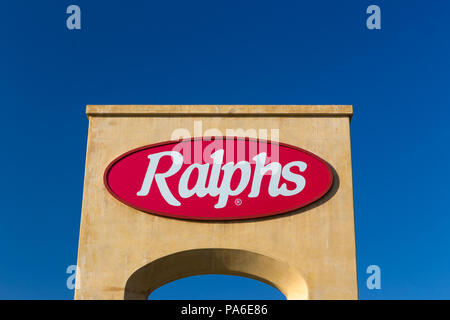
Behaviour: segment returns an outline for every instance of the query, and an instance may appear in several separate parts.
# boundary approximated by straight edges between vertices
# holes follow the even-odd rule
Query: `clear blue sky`
[[[360,299],[450,298],[449,172],[450,38],[450,1],[379,1],[265,1],[259,0],[195,1],[14,1],[2,1],[0,13],[0,93],[2,117],[1,133],[2,149],[0,248],[0,298],[35,299],[71,299],[74,293],[66,288],[66,266],[76,263],[88,123],[85,113],[85,104],[353,104],[355,113],[351,126],[359,285]],[[382,30],[370,31],[365,27],[366,9],[371,3],[381,6]],[[382,290],[370,291],[365,287],[367,265],[378,264],[382,271]],[[82,14],[82,30],[70,31],[66,28],[66,7],[71,4],[80,5]],[[221,285],[239,286],[241,279],[223,281],[215,279],[211,295],[220,298]],[[189,292],[189,281],[167,290],[176,297]],[[256,297],[261,288],[250,281],[244,297]]]

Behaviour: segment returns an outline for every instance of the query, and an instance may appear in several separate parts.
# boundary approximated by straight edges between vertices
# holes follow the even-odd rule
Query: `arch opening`
[[[243,300],[287,300],[283,293],[274,287],[260,281],[245,277],[230,275],[210,275],[200,275],[187,277],[170,282],[154,290],[148,297],[149,300]]]
[[[308,299],[308,290],[306,282],[298,271],[284,262],[261,254],[245,250],[233,249],[206,248],[182,251],[157,259],[136,270],[128,279],[125,286],[124,299],[139,300],[146,300],[151,293],[158,288],[170,282],[191,276],[212,274],[221,275],[232,275],[245,277],[263,282],[281,291],[287,299]]]

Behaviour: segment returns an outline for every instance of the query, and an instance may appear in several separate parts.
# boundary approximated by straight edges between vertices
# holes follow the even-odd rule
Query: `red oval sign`
[[[332,186],[333,177],[329,165],[316,155],[296,147],[282,143],[245,138],[226,137],[220,138],[204,137],[175,141],[169,141],[151,145],[132,150],[115,159],[107,168],[104,175],[104,182],[110,193],[120,201],[136,209],[159,215],[184,219],[205,220],[224,220],[258,218],[288,212],[305,206],[317,200],[326,194]]]

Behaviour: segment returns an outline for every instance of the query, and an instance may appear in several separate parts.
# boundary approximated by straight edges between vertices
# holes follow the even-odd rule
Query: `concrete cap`
[[[171,116],[175,115],[180,116],[259,116],[282,116],[286,117],[299,116],[346,116],[351,118],[353,114],[353,109],[352,105],[87,105],[85,113],[89,116]]]

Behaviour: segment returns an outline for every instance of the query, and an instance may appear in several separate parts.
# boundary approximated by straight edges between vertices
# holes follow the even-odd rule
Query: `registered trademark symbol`
[[[242,204],[242,200],[240,198],[236,198],[238,199],[235,199],[234,203],[236,204],[234,205],[240,206]]]

